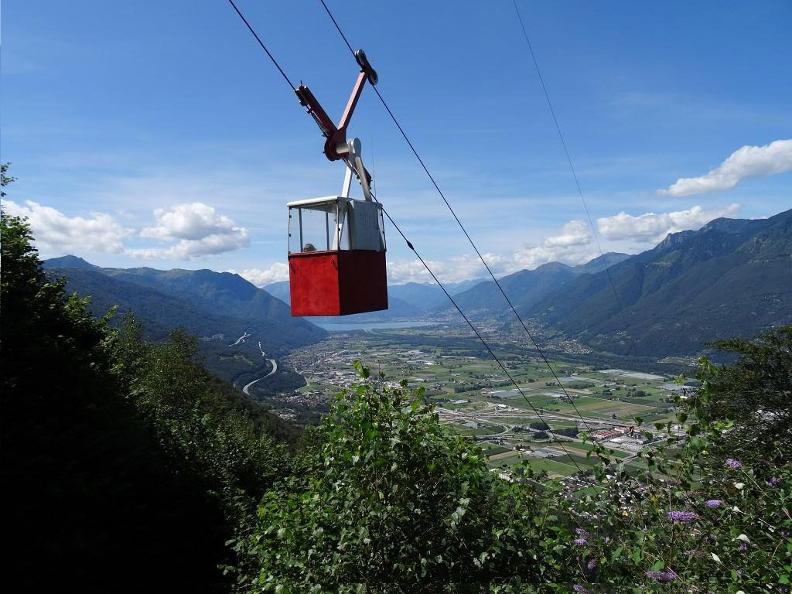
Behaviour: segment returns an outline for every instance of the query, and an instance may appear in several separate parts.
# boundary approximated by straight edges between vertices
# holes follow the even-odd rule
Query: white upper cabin
[[[385,251],[384,223],[381,204],[368,200],[357,200],[340,196],[330,196],[294,201],[287,204],[289,211],[289,253],[304,253],[318,251],[357,250]]]

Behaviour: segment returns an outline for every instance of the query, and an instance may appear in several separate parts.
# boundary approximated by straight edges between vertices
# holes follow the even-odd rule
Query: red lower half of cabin
[[[289,255],[290,298],[292,316],[336,316],[388,309],[386,262],[384,251],[360,250],[330,251],[293,253]]]

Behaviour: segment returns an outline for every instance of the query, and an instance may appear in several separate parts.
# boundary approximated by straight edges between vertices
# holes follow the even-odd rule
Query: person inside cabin
[[[313,252],[317,251],[315,246],[311,243],[306,243],[303,248],[303,252]]]

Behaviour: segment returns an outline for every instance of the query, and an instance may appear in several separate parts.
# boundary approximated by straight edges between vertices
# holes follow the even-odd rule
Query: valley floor
[[[673,382],[671,373],[652,373],[602,365],[593,354],[553,352],[551,364],[559,380],[551,374],[544,362],[524,346],[489,329],[492,344],[498,344],[497,353],[519,385],[518,391],[483,348],[452,325],[429,328],[380,329],[363,332],[335,332],[321,342],[292,353],[281,362],[305,378],[306,385],[296,390],[277,394],[255,393],[261,382],[246,385],[247,390],[282,417],[302,424],[315,422],[336,393],[358,380],[352,364],[359,360],[386,383],[407,379],[411,387],[422,387],[443,421],[456,431],[479,443],[488,455],[490,465],[507,477],[511,466],[524,463],[555,476],[565,476],[595,464],[595,459],[588,454],[593,448],[592,441],[598,441],[629,466],[644,464],[638,453],[653,447],[667,435],[655,433],[654,424],[673,420],[675,396],[693,389]],[[585,441],[580,434],[585,430],[591,437]]]

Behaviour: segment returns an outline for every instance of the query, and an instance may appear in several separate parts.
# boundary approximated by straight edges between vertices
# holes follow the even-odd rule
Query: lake
[[[345,332],[358,330],[362,331],[366,331],[390,329],[398,329],[420,327],[436,325],[436,322],[428,321],[374,321],[370,322],[313,322],[318,326],[330,332]]]

